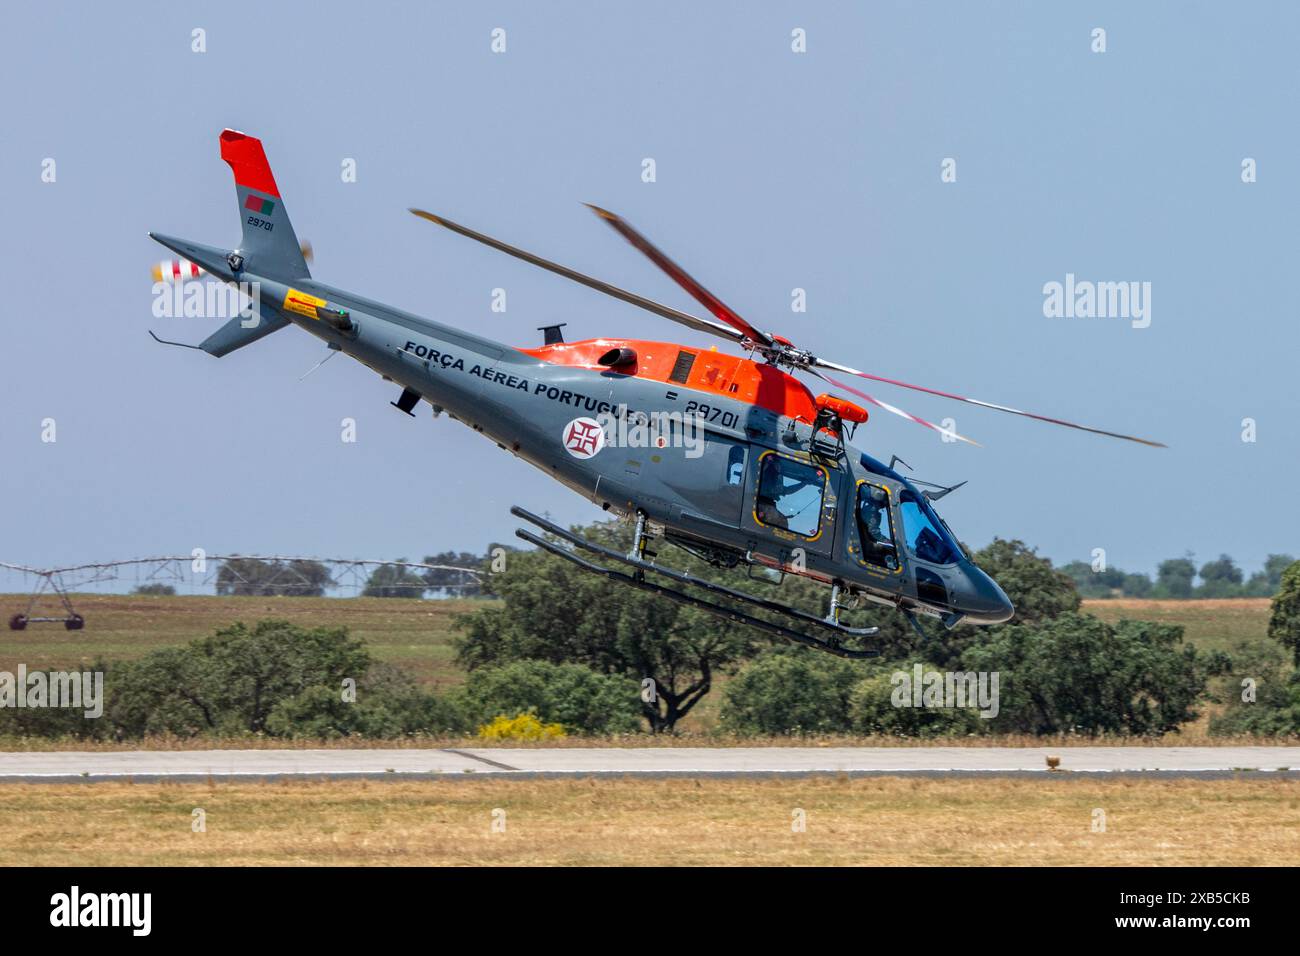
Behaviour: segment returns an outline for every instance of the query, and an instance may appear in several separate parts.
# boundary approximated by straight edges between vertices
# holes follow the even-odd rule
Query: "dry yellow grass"
[[[0,865],[751,865],[1293,865],[1300,860],[1300,788],[1294,781],[1245,777],[1231,780],[1089,778],[1064,776],[1047,779],[922,779],[918,778],[455,780],[424,782],[312,782],[189,784],[12,785],[0,787]],[[207,832],[191,832],[192,810],[205,810]],[[1105,833],[1091,830],[1097,807],[1107,815]],[[504,810],[505,832],[492,832],[493,810]],[[806,831],[791,830],[797,808],[806,812]]]
[[[1263,598],[1167,600],[1121,598],[1102,600],[1085,600],[1082,610],[1112,624],[1122,619],[1140,620],[1179,625],[1184,628],[1184,640],[1202,650],[1228,650],[1241,641],[1267,641],[1267,629],[1271,611],[1271,600]]]

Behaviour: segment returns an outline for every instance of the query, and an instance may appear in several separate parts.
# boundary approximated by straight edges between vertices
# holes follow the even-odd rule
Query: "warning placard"
[[[319,317],[315,308],[326,305],[326,300],[291,288],[287,292],[283,304],[284,309],[315,319]]]

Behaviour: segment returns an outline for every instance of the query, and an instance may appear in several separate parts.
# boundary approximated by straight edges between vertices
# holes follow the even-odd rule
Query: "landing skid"
[[[878,628],[853,628],[762,598],[751,595],[644,560],[644,521],[638,521],[638,535],[632,554],[623,554],[587,540],[515,505],[511,510],[512,514],[536,526],[548,534],[580,549],[633,568],[631,573],[625,573],[587,560],[568,548],[524,529],[515,531],[518,537],[574,564],[582,569],[689,606],[697,607],[733,622],[748,625],[773,635],[848,659],[865,659],[879,656],[879,650],[845,648],[839,643],[842,637],[869,637],[878,633]],[[825,640],[813,637],[787,627],[647,580],[644,574],[648,571],[682,584],[690,585],[831,632],[832,636]]]

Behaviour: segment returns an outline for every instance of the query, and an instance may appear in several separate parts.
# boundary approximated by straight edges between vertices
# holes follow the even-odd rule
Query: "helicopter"
[[[516,505],[510,512],[528,525],[517,537],[592,573],[847,659],[875,657],[870,639],[879,627],[849,627],[840,612],[870,603],[899,611],[924,636],[918,615],[952,628],[961,622],[992,626],[1012,619],[1015,608],[999,585],[973,562],[933,504],[958,487],[920,482],[846,443],[869,417],[867,407],[829,392],[814,393],[795,374],[806,374],[871,406],[964,442],[974,441],[895,406],[834,376],[853,377],[1153,447],[1161,443],[880,376],[821,358],[779,334],[758,328],[731,309],[621,217],[594,205],[592,211],[687,292],[712,318],[700,318],[568,268],[422,209],[409,210],[419,218],[738,348],[740,355],[668,342],[606,337],[565,342],[561,325],[544,326],[542,345],[519,349],[313,280],[259,139],[227,128],[220,135],[221,157],[233,170],[242,231],[241,244],[232,251],[150,232],[150,237],[194,266],[184,271],[259,291],[251,316],[236,316],[198,345],[154,339],[221,357],[292,324],[324,341],[330,356],[343,352],[401,388],[392,406],[411,416],[421,402],[452,417],[634,527],[631,550],[625,553],[592,541]],[[670,544],[718,568],[746,567],[752,576],[780,581],[788,574],[804,575],[829,587],[827,614],[820,616],[657,563],[657,542]],[[693,587],[708,598],[669,585]]]

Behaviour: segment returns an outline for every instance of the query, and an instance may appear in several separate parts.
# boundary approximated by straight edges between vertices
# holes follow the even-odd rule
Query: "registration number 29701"
[[[724,427],[735,428],[738,424],[738,417],[735,413],[726,411],[718,407],[694,401],[687,403],[685,411],[687,415],[697,416],[710,423],[716,423]]]

